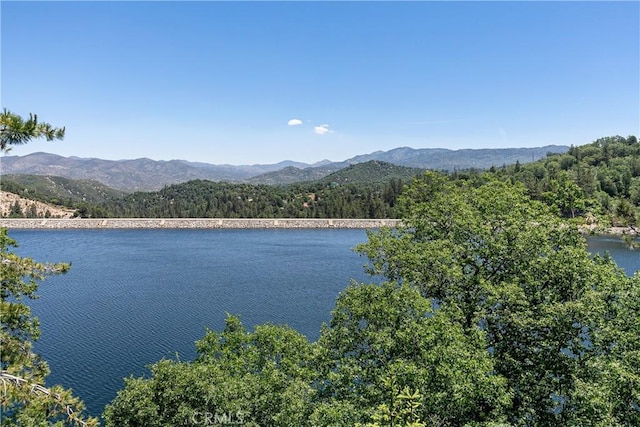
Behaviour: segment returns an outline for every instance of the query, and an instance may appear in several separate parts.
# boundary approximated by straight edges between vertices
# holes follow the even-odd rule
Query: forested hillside
[[[640,144],[636,136],[625,137],[617,136],[601,138],[590,144],[571,148],[566,154],[550,154],[544,159],[534,163],[522,165],[516,164],[499,170],[491,169],[499,177],[508,178],[513,182],[520,182],[525,185],[530,196],[556,208],[560,215],[571,218],[581,217],[589,222],[589,217],[597,217],[613,225],[623,226],[638,225],[640,218]]]
[[[26,198],[52,204],[70,207],[84,202],[88,203],[99,204],[111,199],[121,197],[124,193],[109,187],[94,180],[77,180],[56,176],[30,175],[3,175],[0,184],[2,190],[16,194]]]
[[[381,161],[369,161],[346,167],[315,181],[278,185],[221,182],[197,180],[165,187],[159,191],[123,194],[92,182],[79,182],[62,178],[46,177],[4,176],[2,182],[2,189],[39,201],[62,204],[77,211],[79,217],[155,217],[304,218],[394,218],[398,216],[396,201],[405,186],[424,171],[419,169],[399,166]],[[548,153],[546,157],[533,163],[506,165],[485,170],[474,169],[450,172],[447,176],[452,181],[471,181],[476,186],[483,184],[491,176],[514,183],[519,182],[525,186],[529,196],[554,208],[559,215],[584,224],[607,226],[638,227],[640,215],[640,144],[636,136],[602,138],[590,144],[571,148],[567,153]],[[296,174],[300,171],[293,168],[292,173]]]
[[[395,218],[395,200],[402,190],[403,182],[399,180],[393,180],[383,185],[372,185],[356,184],[338,185],[331,183],[296,184],[284,187],[261,185],[218,183],[207,181],[196,181],[167,187],[159,192],[147,193],[135,193],[99,206],[87,208],[112,217],[162,217],[171,218],[190,217],[251,218]],[[91,215],[93,211],[89,210],[85,212]]]
[[[326,176],[318,180],[319,183],[346,184],[356,184],[383,185],[395,180],[401,180],[405,182],[410,182],[415,177],[423,173],[426,170],[418,168],[401,166],[387,162],[374,160],[359,164],[350,165]]]
[[[192,217],[249,218],[390,218],[396,217],[395,202],[404,185],[422,171],[418,169],[402,167],[382,162],[372,161],[348,167],[319,181],[279,186],[199,180],[168,186],[157,192],[138,192],[130,194],[104,191],[100,186],[96,188],[97,193],[87,190],[87,184],[61,178],[55,180],[58,184],[56,188],[49,188],[40,181],[53,181],[53,178],[10,176],[3,179],[2,186],[22,194],[29,194],[33,199],[54,203],[59,203],[77,210],[77,215],[84,217],[140,217],[145,218],[160,217],[171,218]],[[59,193],[68,193],[68,197],[61,197]],[[85,193],[86,197],[80,198],[76,195]],[[75,188],[68,182],[77,182]],[[70,190],[81,187],[82,191]],[[34,182],[32,187],[26,182]]]

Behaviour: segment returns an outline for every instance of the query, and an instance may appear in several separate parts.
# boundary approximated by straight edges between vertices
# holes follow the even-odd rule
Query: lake
[[[16,253],[42,261],[73,262],[69,273],[47,279],[40,288],[41,299],[29,302],[41,322],[42,336],[34,348],[49,362],[52,372],[47,383],[73,388],[75,394],[84,400],[90,413],[97,416],[123,385],[122,377],[147,374],[145,366],[164,358],[192,359],[195,355],[194,342],[204,336],[206,326],[220,331],[227,313],[238,315],[248,329],[262,323],[288,324],[313,340],[318,339],[320,324],[328,321],[337,295],[353,280],[372,281],[362,269],[367,260],[351,251],[355,245],[366,240],[366,231],[355,229],[271,229],[266,230],[13,230],[9,234],[21,244]],[[629,275],[640,268],[639,252],[630,251],[616,238],[590,239],[590,251],[609,251]]]

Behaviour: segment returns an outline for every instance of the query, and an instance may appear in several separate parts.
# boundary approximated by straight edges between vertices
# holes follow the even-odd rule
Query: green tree
[[[565,425],[630,426],[640,425],[640,324],[638,320],[640,313],[640,271],[630,278],[626,278],[620,269],[609,270],[611,259],[606,258],[596,258],[595,263],[606,266],[600,273],[599,283],[591,296],[592,315],[589,321],[591,328],[588,336],[590,340],[588,351],[578,359],[579,366],[574,377],[575,385],[571,390],[563,411],[570,413],[571,417],[567,417]]]
[[[44,138],[48,141],[63,139],[65,132],[65,128],[56,128],[45,122],[39,122],[36,114],[30,114],[29,119],[25,120],[22,117],[4,109],[0,116],[0,151],[5,152],[9,151],[12,145],[19,145],[27,143],[33,139]]]
[[[12,218],[22,218],[24,217],[24,213],[22,209],[21,205],[17,199],[11,206],[9,213],[9,217]]]
[[[436,306],[452,314],[452,318],[470,337],[482,330],[486,340],[486,351],[491,355],[497,374],[506,378],[512,399],[507,412],[509,422],[518,425],[578,425],[584,404],[578,398],[577,380],[590,371],[587,359],[601,367],[625,363],[620,355],[606,360],[599,355],[607,350],[605,345],[595,346],[603,332],[601,318],[607,315],[603,299],[613,283],[621,283],[628,293],[629,280],[610,260],[598,261],[589,257],[584,239],[573,226],[562,221],[543,204],[529,199],[523,186],[491,180],[476,188],[466,183],[452,183],[440,175],[429,173],[405,190],[401,199],[404,225],[394,230],[384,229],[370,234],[368,242],[358,248],[372,260],[372,272],[415,287]],[[612,400],[614,396],[594,381],[589,383],[605,396],[606,405],[593,405],[590,410],[611,421],[612,425],[625,425],[629,415],[638,412],[637,387],[630,394],[630,401],[624,410]],[[628,306],[631,297],[612,290],[608,298],[622,298],[620,312],[633,312]],[[637,341],[627,341],[631,355],[638,351]]]
[[[418,412],[421,406],[420,400],[422,396],[417,390],[413,392],[407,387],[402,392],[395,394],[391,401],[390,405],[384,404],[379,405],[372,417],[374,423],[361,424],[357,422],[356,427],[375,427],[392,426],[415,427],[427,427],[427,424],[421,421]],[[434,415],[430,415],[430,421],[434,424],[441,423],[440,419]],[[388,381],[387,384],[393,386],[392,381]]]
[[[570,180],[565,171],[558,174],[558,178],[550,180],[550,191],[545,193],[544,197],[548,204],[557,208],[559,213],[563,216],[573,218],[584,213],[587,206],[587,202],[583,191],[574,181]]]
[[[148,379],[132,378],[126,379],[126,386],[106,409],[104,415],[106,426],[122,427],[135,426],[206,425],[207,421],[226,420],[248,426],[286,426],[303,425],[308,417],[311,372],[307,366],[311,356],[311,346],[303,336],[289,328],[270,325],[259,325],[254,332],[247,332],[237,317],[229,316],[221,333],[209,330],[203,339],[197,342],[198,358],[193,362],[162,360],[151,367],[152,376]]]
[[[315,382],[317,391],[313,416],[318,425],[330,425],[323,415],[329,407],[343,407],[347,402],[352,409],[341,414],[342,418],[330,420],[339,425],[352,425],[356,422],[364,423],[387,411],[396,422],[411,422],[436,418],[446,425],[480,424],[499,419],[510,402],[505,379],[496,374],[482,331],[476,330],[474,334],[465,334],[461,325],[451,322],[452,314],[447,310],[435,310],[430,300],[421,296],[416,288],[391,282],[380,285],[366,284],[353,284],[339,296],[329,325],[323,328],[317,346],[318,377]],[[409,413],[399,414],[407,409],[398,396],[405,389],[417,393]]]
[[[503,419],[504,410],[510,403],[505,379],[496,374],[481,331],[472,336],[465,335],[461,327],[451,323],[450,314],[443,310],[435,312],[430,302],[409,286],[386,283],[382,285],[353,284],[338,299],[330,324],[323,328],[320,340],[312,344],[290,328],[267,325],[257,326],[254,332],[247,332],[236,317],[230,316],[222,332],[209,331],[197,344],[198,356],[194,363],[164,360],[152,365],[150,378],[128,378],[124,388],[106,409],[104,415],[107,426],[140,426],[197,425],[206,414],[241,418],[244,425],[303,426],[351,425],[384,420],[387,414],[395,425],[404,422],[417,423],[420,419],[458,425],[488,425],[493,421]]]

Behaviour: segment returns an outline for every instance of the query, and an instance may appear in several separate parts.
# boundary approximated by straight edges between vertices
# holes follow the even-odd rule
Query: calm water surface
[[[164,358],[192,359],[195,355],[194,341],[204,337],[205,327],[221,330],[227,313],[239,315],[247,328],[263,323],[289,324],[312,340],[318,339],[320,324],[329,321],[336,295],[348,285],[350,280],[371,281],[361,268],[367,261],[350,250],[358,243],[367,241],[364,230],[13,230],[9,235],[19,241],[18,253],[38,260],[73,262],[69,274],[48,278],[40,288],[41,299],[30,302],[42,325],[42,335],[35,348],[49,362],[52,372],[47,383],[71,387],[85,402],[90,413],[97,416],[123,385],[122,377],[147,374],[145,366]],[[629,275],[640,268],[640,251],[628,251],[618,239],[601,238],[590,240],[590,250],[594,252],[609,251]]]
[[[337,295],[354,278],[360,281],[372,281],[361,268],[366,261],[351,250],[357,244],[367,240],[364,230],[13,230],[9,235],[19,242],[18,253],[38,260],[73,262],[68,274],[48,278],[40,287],[40,299],[31,302],[35,314],[40,318],[42,335],[35,348],[49,362],[52,373],[48,378],[48,384],[61,384],[74,390],[85,402],[91,414],[98,414],[123,386],[122,377],[146,374],[145,366],[163,358],[192,359],[195,355],[194,341],[203,338],[206,326],[218,330],[223,329],[226,313],[238,315],[248,329],[263,323],[288,324],[313,340],[317,339],[321,323],[328,321]]]

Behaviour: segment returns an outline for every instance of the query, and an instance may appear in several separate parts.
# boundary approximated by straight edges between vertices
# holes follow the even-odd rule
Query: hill
[[[59,176],[76,180],[96,180],[109,187],[123,191],[158,190],[164,186],[199,179],[215,181],[244,181],[253,176],[288,167],[309,167],[303,163],[286,161],[270,165],[214,165],[205,163],[189,162],[182,160],[158,161],[146,158],[114,161],[90,158],[66,157],[45,153],[34,153],[24,156],[6,156],[2,158],[2,174],[18,174]]]
[[[377,160],[392,163],[398,165],[426,169],[449,171],[469,169],[487,169],[493,166],[498,167],[518,163],[524,164],[545,158],[548,153],[564,153],[570,148],[566,146],[550,145],[544,147],[524,148],[482,149],[463,149],[459,150],[439,149],[415,149],[407,147],[401,147],[386,152],[382,151],[350,158],[349,163],[358,163],[373,160]]]
[[[626,137],[616,136],[600,138],[590,144],[572,147],[565,153],[551,155],[534,163],[524,165],[516,164],[496,171],[498,175],[525,184],[531,197],[541,200],[555,207],[561,215],[578,219],[596,221],[605,226],[637,227],[640,222],[640,143],[635,135]]]
[[[376,160],[372,160],[363,163],[353,164],[330,174],[317,181],[321,183],[352,184],[382,184],[387,183],[394,179],[409,182],[416,176],[424,172],[424,169],[401,166],[386,162]]]
[[[31,175],[11,175],[3,178],[2,188],[32,199],[52,203],[63,204],[81,216],[98,217],[279,217],[302,218],[374,218],[393,217],[395,200],[402,190],[402,183],[410,180],[422,170],[375,161],[348,166],[319,180],[275,186],[262,184],[218,182],[203,180],[194,180],[165,187],[159,191],[126,193],[111,189],[95,181],[71,180],[66,178]],[[20,216],[17,207],[12,216]],[[301,171],[297,168],[290,167],[285,170]]]
[[[291,166],[279,170],[266,173],[250,178],[248,182],[256,184],[279,185],[284,185],[299,182],[304,182],[315,181],[335,171],[348,166],[348,163],[343,162],[341,163],[331,163],[327,165],[312,167],[302,168]]]
[[[72,179],[93,179],[115,189],[126,191],[159,190],[164,186],[198,179],[214,181],[245,182],[273,184],[285,184],[295,182],[315,180],[350,165],[375,160],[403,166],[425,169],[447,170],[451,171],[475,168],[483,169],[518,163],[524,164],[544,157],[548,153],[565,153],[570,147],[562,146],[547,146],[535,148],[524,148],[465,150],[399,148],[388,151],[382,151],[356,156],[340,162],[331,162],[323,161],[312,164],[288,161],[263,165],[217,165],[180,160],[158,161],[144,158],[140,159],[118,161],[67,157],[44,153],[35,153],[24,156],[6,156],[2,158],[2,173],[59,176]]]
[[[56,176],[26,175],[3,175],[0,184],[1,189],[29,199],[56,205],[74,206],[80,203],[88,203],[99,204],[111,199],[119,198],[125,193],[115,190],[95,180],[77,180]]]

